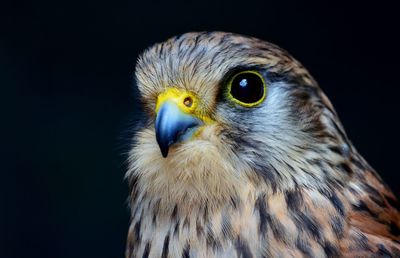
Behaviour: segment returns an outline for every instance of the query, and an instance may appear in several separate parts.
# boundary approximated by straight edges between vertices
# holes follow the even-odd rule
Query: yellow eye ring
[[[226,95],[228,99],[242,106],[247,107],[254,107],[259,105],[265,100],[267,88],[264,78],[259,72],[252,70],[242,71],[232,76],[228,82],[226,90]]]

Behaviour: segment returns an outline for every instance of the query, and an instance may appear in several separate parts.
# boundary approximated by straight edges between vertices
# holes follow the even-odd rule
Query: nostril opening
[[[189,108],[193,105],[193,101],[191,97],[189,96],[185,98],[183,102],[185,106],[189,107]]]

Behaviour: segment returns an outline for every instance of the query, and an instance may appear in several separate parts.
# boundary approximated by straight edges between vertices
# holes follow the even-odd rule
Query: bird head
[[[138,59],[135,76],[145,114],[142,119],[147,121],[136,132],[130,154],[130,167],[128,175],[135,184],[137,193],[162,198],[191,202],[202,200],[224,201],[240,193],[243,189],[254,188],[262,184],[272,192],[285,190],[299,184],[322,188],[327,187],[327,181],[340,183],[345,178],[328,167],[333,164],[342,164],[349,149],[345,134],[331,104],[306,69],[285,51],[274,45],[255,38],[220,32],[184,34],[154,45],[145,51]]]

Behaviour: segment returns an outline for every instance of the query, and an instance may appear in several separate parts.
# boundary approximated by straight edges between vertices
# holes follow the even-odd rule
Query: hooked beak
[[[171,87],[158,95],[155,112],[157,113],[155,124],[156,139],[161,151],[163,158],[167,157],[170,146],[177,142],[190,139],[197,131],[198,127],[213,122],[211,118],[205,115],[206,112],[202,111],[201,108],[198,97],[194,94],[185,90]]]
[[[204,123],[199,119],[190,114],[184,113],[178,106],[178,105],[171,101],[167,101],[162,103],[158,110],[155,124],[156,138],[157,142],[159,146],[163,157],[166,158],[168,154],[169,147],[180,140],[184,140],[190,137],[194,132],[195,127],[199,126]]]

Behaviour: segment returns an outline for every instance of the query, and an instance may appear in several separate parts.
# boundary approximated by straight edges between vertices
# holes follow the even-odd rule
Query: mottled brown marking
[[[348,138],[331,103],[305,68],[287,52],[272,44],[255,38],[221,32],[201,32],[184,34],[154,45],[141,55],[136,66],[135,76],[144,108],[143,127],[138,130],[129,157],[129,169],[127,176],[131,190],[130,198],[132,214],[127,243],[126,257],[299,257],[400,257],[400,222],[399,205],[396,198],[379,176],[358,153]],[[171,146],[168,158],[164,159],[160,153],[154,134],[155,103],[159,94],[171,86],[192,92],[199,99],[198,108],[214,122],[204,126],[193,139]],[[226,82],[234,73],[244,69],[257,70],[267,82],[267,96],[265,102],[254,108],[245,108],[229,101],[224,94]],[[190,106],[191,102],[188,98],[183,104]]]

